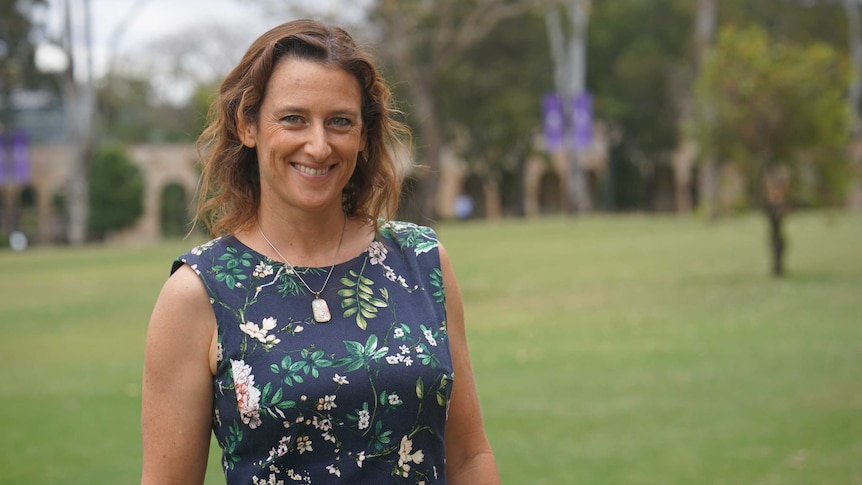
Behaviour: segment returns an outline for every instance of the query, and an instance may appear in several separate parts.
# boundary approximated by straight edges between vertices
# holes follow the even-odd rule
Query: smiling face
[[[362,97],[359,83],[352,75],[342,69],[316,61],[287,57],[278,61],[268,82],[256,122],[250,123],[238,120],[240,138],[245,146],[255,148],[259,166],[262,207],[284,213],[295,210],[313,212],[341,210],[343,188],[347,185],[356,166],[358,154],[365,148],[365,134],[362,124],[361,104]]]

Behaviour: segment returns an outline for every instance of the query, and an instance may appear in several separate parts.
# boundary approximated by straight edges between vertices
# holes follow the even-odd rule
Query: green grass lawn
[[[505,484],[656,484],[801,485],[862,484],[862,214],[793,214],[788,221],[788,276],[779,280],[769,277],[765,222],[756,214],[709,223],[693,218],[629,216],[440,225],[438,230],[458,273],[466,305],[471,349],[487,427]],[[144,247],[92,247],[80,250],[38,249],[22,254],[0,251],[0,484],[136,484],[140,471],[140,382],[147,318],[173,257],[194,244],[182,241]],[[215,449],[207,484],[222,483]]]

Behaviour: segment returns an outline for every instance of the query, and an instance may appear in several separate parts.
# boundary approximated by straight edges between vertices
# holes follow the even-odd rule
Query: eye
[[[336,117],[331,120],[330,123],[333,126],[339,128],[346,128],[352,126],[353,122],[349,118],[343,117]]]
[[[300,124],[304,121],[303,120],[300,116],[296,115],[287,115],[281,119],[282,122],[289,125],[296,125]]]

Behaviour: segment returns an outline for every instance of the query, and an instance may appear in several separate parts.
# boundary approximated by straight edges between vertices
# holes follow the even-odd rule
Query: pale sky
[[[188,92],[190,84],[171,79],[159,54],[180,42],[188,43],[200,38],[200,43],[193,47],[208,54],[196,59],[197,64],[184,63],[201,73],[214,69],[225,72],[237,62],[247,46],[256,38],[270,28],[291,19],[286,16],[268,14],[254,1],[232,0],[90,0],[92,20],[93,62],[94,74],[98,78],[105,74],[111,56],[120,66],[138,65],[160,88],[175,91],[167,97],[181,100]],[[350,14],[367,6],[370,0],[285,0],[284,5],[324,12]],[[49,7],[44,13],[49,33],[57,38],[62,30],[65,4],[70,1],[73,6],[73,24],[83,25],[82,0],[49,0]],[[65,57],[60,49],[41,47],[36,64],[47,70],[61,70]],[[83,75],[84,56],[78,53],[76,69],[79,75]],[[153,48],[153,44],[165,39],[172,39],[166,47]],[[78,45],[84,45],[83,34],[79,33],[74,42]]]
[[[103,73],[108,57],[112,51],[118,56],[133,53],[164,37],[174,35],[197,26],[220,23],[229,26],[237,26],[232,34],[247,38],[249,42],[269,28],[288,19],[267,18],[255,3],[236,0],[90,0],[92,19],[92,35],[94,51],[94,66],[97,76]],[[46,13],[49,32],[56,35],[62,30],[64,0],[49,0],[49,8]],[[79,7],[75,12],[79,19],[82,15]],[[79,37],[76,42],[84,42]]]

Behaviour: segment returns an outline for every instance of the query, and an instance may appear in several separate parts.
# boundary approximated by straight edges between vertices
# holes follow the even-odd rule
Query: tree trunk
[[[769,238],[772,260],[772,276],[781,278],[785,273],[784,260],[786,241],[783,230],[783,224],[786,213],[788,212],[786,202],[790,179],[789,171],[781,167],[767,167],[763,174],[764,208],[769,224]]]
[[[710,158],[703,163],[700,173],[700,206],[705,215],[711,220],[715,219],[720,215],[719,204],[719,165],[714,159]]]
[[[698,150],[697,142],[687,128],[692,123],[694,102],[690,79],[681,82],[675,91],[679,92],[678,144],[673,156],[673,166],[676,185],[676,208],[678,213],[689,213],[693,206],[691,196],[692,173]],[[717,22],[715,0],[697,0],[697,9],[695,13],[695,39],[696,53],[694,63],[694,76],[698,72],[709,47],[713,41]]]
[[[555,71],[555,89],[563,99],[565,118],[571,122],[574,98],[585,92],[586,65],[586,41],[589,22],[590,0],[567,0],[564,5],[567,12],[571,33],[567,39],[557,6],[549,7],[546,11],[546,25]],[[565,187],[567,212],[588,212],[592,210],[592,203],[583,168],[582,155],[574,140],[569,139],[567,145],[567,156],[568,160]]]
[[[408,215],[415,222],[432,226],[437,216],[434,202],[437,191],[440,173],[440,161],[442,150],[442,141],[441,130],[432,88],[427,81],[413,79],[411,86],[412,99],[416,102],[417,117],[422,144],[421,149],[422,165],[417,172],[416,184],[413,196],[416,203],[414,207],[416,213]]]
[[[784,210],[780,207],[769,205],[765,209],[769,225],[769,238],[772,261],[772,275],[775,277],[782,277],[785,273],[784,267],[785,241],[783,230]]]
[[[85,65],[83,79],[79,81],[76,75],[76,55],[80,55],[75,49],[72,41],[74,28],[69,3],[66,4],[66,52],[69,59],[69,64],[63,80],[64,98],[69,136],[74,148],[73,161],[66,190],[66,205],[68,218],[67,233],[68,242],[73,245],[82,245],[87,241],[89,204],[89,168],[97,146],[97,136],[94,130],[95,125],[96,107],[92,60],[92,47],[90,23],[90,0],[84,0],[83,24]]]

